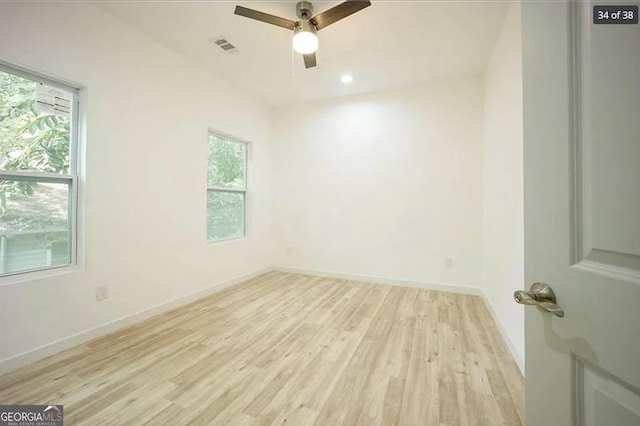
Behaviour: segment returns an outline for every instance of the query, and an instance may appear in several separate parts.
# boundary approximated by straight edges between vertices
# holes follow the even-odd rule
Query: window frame
[[[206,193],[208,197],[209,191],[216,192],[235,193],[244,195],[243,222],[243,234],[240,236],[213,240],[208,238],[208,224],[205,220],[205,237],[208,245],[214,245],[242,240],[247,238],[249,230],[248,224],[249,186],[249,160],[251,143],[231,135],[208,128],[207,139],[207,168],[208,166],[209,158],[208,154],[209,140],[211,136],[244,146],[245,151],[244,166],[244,185],[243,189],[237,189],[214,186],[210,186],[208,180],[208,172],[206,179]],[[208,205],[205,211],[205,217],[208,217]]]
[[[0,179],[17,180],[47,183],[60,183],[69,185],[68,207],[70,239],[70,262],[65,264],[40,267],[17,271],[0,273],[0,279],[11,277],[21,276],[48,271],[61,270],[76,267],[78,263],[78,232],[79,154],[79,140],[80,126],[79,122],[80,110],[80,88],[34,71],[24,69],[0,60],[0,71],[19,76],[33,81],[37,83],[41,83],[64,90],[72,94],[70,125],[69,150],[69,169],[67,174],[55,173],[0,169]]]

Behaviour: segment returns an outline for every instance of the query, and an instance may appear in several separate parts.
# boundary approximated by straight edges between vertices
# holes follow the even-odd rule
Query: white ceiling
[[[234,15],[233,11],[236,4],[295,20],[295,2],[249,2],[196,2],[184,1],[162,2],[105,2],[98,6],[225,79],[235,86],[258,97],[273,106],[323,99],[357,93],[366,93],[443,78],[482,73],[489,58],[509,5],[507,1],[432,1],[414,2],[373,0],[371,6],[319,32],[318,69],[305,70],[300,54],[294,57],[294,75],[292,79],[291,32],[285,29]],[[238,54],[227,54],[210,41],[222,35],[238,48]],[[314,15],[335,5],[340,1],[316,1]],[[343,73],[351,73],[355,80],[347,85],[339,81]]]

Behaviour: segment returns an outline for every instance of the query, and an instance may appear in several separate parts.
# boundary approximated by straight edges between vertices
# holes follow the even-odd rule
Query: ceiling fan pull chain
[[[294,62],[295,58],[295,53],[292,47],[291,52],[291,78],[294,79],[295,79],[295,64]]]

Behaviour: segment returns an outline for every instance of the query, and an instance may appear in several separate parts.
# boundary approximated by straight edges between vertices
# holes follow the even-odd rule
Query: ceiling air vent
[[[210,41],[224,51],[231,54],[232,53],[236,53],[238,52],[237,48],[226,39],[227,38],[222,37],[218,37]]]

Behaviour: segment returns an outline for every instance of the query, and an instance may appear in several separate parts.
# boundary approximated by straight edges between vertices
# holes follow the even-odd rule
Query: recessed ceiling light
[[[348,74],[344,74],[341,78],[341,81],[344,83],[349,83],[353,81],[353,77],[352,76]]]

